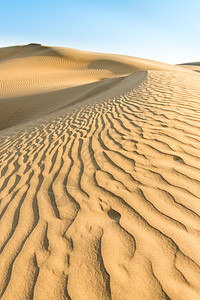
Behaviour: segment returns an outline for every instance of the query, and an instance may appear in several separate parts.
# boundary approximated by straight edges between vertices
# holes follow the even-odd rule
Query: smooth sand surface
[[[188,63],[176,65],[178,66],[186,68],[190,70],[197,71],[195,72],[200,72],[200,62],[191,62],[193,63]]]
[[[48,47],[32,44],[0,49],[0,82],[1,86],[0,105],[0,175],[0,298],[4,300],[46,299],[99,300],[105,299],[130,300],[158,300],[163,299],[200,300],[200,74],[184,68],[136,58],[107,54],[91,53],[65,48]]]

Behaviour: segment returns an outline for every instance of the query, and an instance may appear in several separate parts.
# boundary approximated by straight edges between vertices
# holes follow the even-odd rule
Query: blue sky
[[[10,46],[18,44],[37,43],[53,46],[62,46],[97,52],[116,53],[152,59],[170,63],[177,63],[193,61],[200,61],[200,0],[108,0],[94,1],[88,0],[82,1],[78,0],[74,1],[60,0],[36,0],[32,1],[26,0],[0,0],[0,47]]]

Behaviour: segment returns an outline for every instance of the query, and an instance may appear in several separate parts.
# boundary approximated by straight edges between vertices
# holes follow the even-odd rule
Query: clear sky
[[[73,1],[63,0],[0,0],[0,47],[22,44],[33,43],[39,43],[52,46],[61,46],[74,48],[91,51],[122,54],[157,60],[174,64],[183,62],[200,61],[200,0],[92,0],[75,0]]]

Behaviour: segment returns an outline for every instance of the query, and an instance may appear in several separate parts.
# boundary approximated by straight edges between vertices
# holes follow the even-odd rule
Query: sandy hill
[[[107,96],[111,97],[116,95],[116,88],[119,89],[119,81],[122,91],[124,84],[123,79],[136,72],[148,70],[164,70],[169,71],[184,72],[183,69],[166,64],[143,59],[118,55],[95,53],[88,52],[66,48],[50,47],[44,46],[37,44],[28,44],[30,45],[0,48],[0,86],[1,90],[0,99],[0,129],[4,129],[8,127],[28,121],[40,118],[61,108],[68,106],[68,111],[71,105],[76,103],[78,107],[84,101],[96,95],[104,94],[100,96],[100,101],[106,97],[105,92],[108,91]],[[184,69],[186,73],[190,72]],[[112,88],[113,94],[111,92]]]
[[[163,299],[200,300],[200,76],[197,72],[179,67],[137,58],[117,55],[93,53],[64,48],[48,47],[35,44],[0,49],[0,82],[1,86],[0,103],[0,175],[0,298],[4,300],[17,299],[59,299],[86,300],[90,299],[157,300]]]
[[[187,63],[176,65],[178,66],[186,68],[190,70],[197,71],[195,72],[200,72],[200,62],[190,62],[192,63]]]

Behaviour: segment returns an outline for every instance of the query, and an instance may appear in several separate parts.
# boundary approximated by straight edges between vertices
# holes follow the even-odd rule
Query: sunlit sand
[[[34,44],[0,49],[0,82],[1,86],[0,103],[0,176],[0,298],[4,300],[17,299],[73,299],[156,300],[164,299],[191,300],[200,299],[200,126],[200,74],[183,66],[175,66],[128,56],[94,53],[65,48],[50,47]]]

